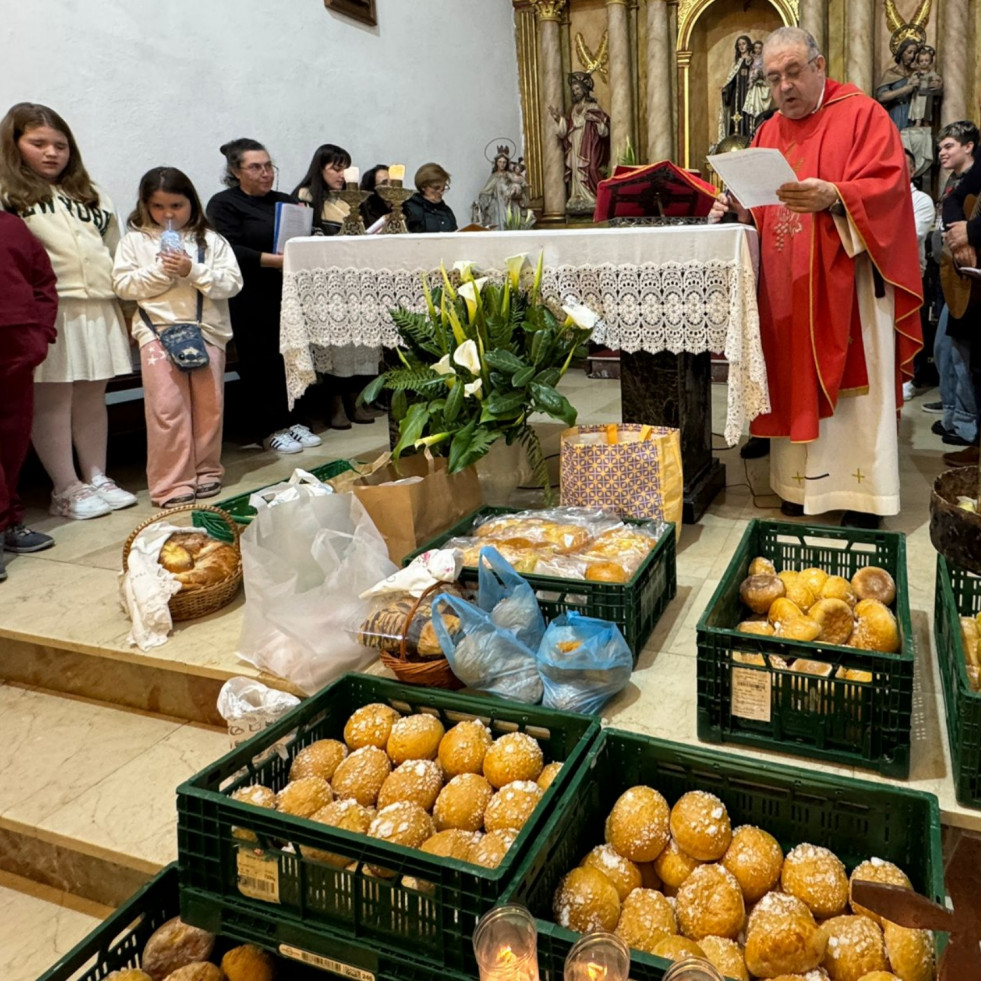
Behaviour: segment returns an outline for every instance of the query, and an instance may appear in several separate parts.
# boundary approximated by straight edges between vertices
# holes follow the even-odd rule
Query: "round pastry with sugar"
[[[827,919],[822,925],[828,936],[827,945],[822,965],[833,981],[856,981],[872,971],[885,970],[887,966],[885,948],[882,932],[874,922],[863,916],[843,915]]]
[[[801,573],[796,578],[785,586],[785,597],[796,605],[801,611],[806,613],[817,599],[814,591],[802,577]]]
[[[816,567],[808,567],[800,571],[798,575],[798,580],[807,586],[816,596],[820,596],[821,590],[829,575],[826,570]]]
[[[933,934],[928,930],[905,928],[883,919],[882,926],[886,953],[890,969],[903,981],[932,981],[935,975]]]
[[[857,604],[858,598],[849,580],[837,575],[830,575],[820,589],[820,597],[841,599],[853,607]]]
[[[609,878],[617,890],[621,903],[634,890],[642,885],[641,872],[637,865],[622,856],[609,844],[595,846],[579,864],[596,868]]]
[[[598,930],[614,932],[620,916],[620,902],[616,889],[606,876],[594,868],[581,866],[568,873],[560,882],[553,899],[553,912],[556,924],[580,933],[587,933]]]
[[[168,975],[163,981],[226,981],[224,973],[217,965],[206,961],[200,961],[182,966]]]
[[[849,878],[849,902],[853,913],[857,915],[864,915],[881,926],[882,918],[877,914],[855,902],[852,895],[854,881],[866,881],[883,883],[900,887],[912,891],[912,883],[906,874],[894,863],[873,856],[857,865]]]
[[[524,732],[511,732],[501,736],[488,747],[483,762],[483,775],[496,790],[516,780],[535,781],[540,775],[544,766],[543,752],[537,740]]]
[[[663,883],[656,870],[653,862],[639,862],[634,863],[640,872],[641,876],[641,887],[649,889],[662,890]]]
[[[330,784],[322,777],[310,776],[292,780],[276,794],[276,809],[284,813],[306,818],[333,800],[333,795]]]
[[[458,723],[446,732],[440,742],[438,749],[438,760],[448,779],[462,773],[482,773],[484,756],[493,741],[490,731],[481,720],[466,720]]]
[[[721,864],[708,864],[697,867],[677,890],[676,913],[681,932],[686,936],[695,940],[711,935],[733,939],[739,935],[745,922],[745,907],[741,889],[735,877]]]
[[[725,978],[737,981],[750,981],[747,967],[741,946],[735,941],[729,938],[714,936],[707,936],[698,941],[704,951],[706,957],[719,971]]]
[[[503,829],[485,834],[472,846],[468,860],[472,863],[487,868],[494,868],[498,867],[517,836],[517,832],[512,829]]]
[[[723,856],[731,840],[731,824],[726,807],[718,797],[705,791],[693,790],[682,795],[671,810],[669,824],[672,838],[683,852],[700,861],[709,862],[717,860]]]
[[[862,599],[854,606],[855,626],[849,642],[851,646],[886,653],[896,653],[900,647],[900,638],[896,617],[889,608],[876,599]]]
[[[659,892],[652,889],[636,888],[622,900],[619,919],[614,932],[631,948],[652,954],[657,944],[666,936],[677,934],[678,930],[676,918],[670,902]]]
[[[739,884],[746,902],[753,903],[775,887],[779,881],[783,865],[784,856],[780,845],[772,835],[755,826],[743,825],[734,830],[730,845],[722,859],[722,863],[734,876]]]
[[[444,728],[439,719],[425,712],[398,718],[393,724],[386,746],[386,750],[391,760],[396,766],[409,760],[436,760],[440,743],[444,735]]]
[[[700,944],[690,938],[678,935],[670,935],[662,938],[656,943],[652,952],[656,956],[675,962],[693,957],[705,959],[705,953]]]
[[[460,829],[446,829],[437,832],[421,844],[420,849],[428,854],[460,860],[467,861],[473,848],[483,837],[480,832],[465,831]]]
[[[785,584],[775,575],[764,574],[762,575],[751,575],[744,579],[740,586],[740,598],[744,605],[757,614],[765,614],[775,600],[785,595],[786,589]]]
[[[820,642],[838,645],[847,644],[854,628],[854,617],[852,607],[842,599],[822,598],[815,602],[808,612],[809,617],[819,624],[821,628],[816,640]]]
[[[761,556],[757,556],[750,561],[748,569],[748,576],[763,575],[776,575],[776,569],[773,562],[768,558]]]
[[[839,915],[845,909],[849,893],[848,880],[844,865],[836,855],[825,847],[804,843],[794,848],[785,858],[781,874],[781,885],[785,893],[795,896],[806,904],[815,917],[822,919]]]
[[[821,964],[827,945],[827,934],[815,921],[810,909],[800,900],[786,893],[769,892],[757,903],[748,919],[746,930],[745,957],[748,969],[752,975],[763,978],[775,978],[780,975],[806,974]]]
[[[352,798],[365,807],[374,806],[381,787],[391,771],[391,763],[386,751],[373,745],[366,745],[354,751],[338,765],[331,782],[331,786],[336,796],[340,799]]]
[[[270,953],[252,944],[247,944],[229,949],[221,959],[221,968],[227,981],[273,981],[275,974],[275,961]]]
[[[669,837],[669,822],[670,810],[664,797],[657,791],[647,786],[639,785],[626,790],[616,801],[605,823],[605,840],[615,848],[620,854],[634,862],[646,862],[655,860],[664,849]]]
[[[439,793],[433,808],[433,818],[437,830],[456,828],[469,831],[478,831],[483,827],[485,810],[495,792],[485,777],[472,773],[464,773],[450,779]]]
[[[409,801],[417,804],[427,811],[431,810],[443,786],[443,774],[440,766],[436,761],[424,759],[406,761],[400,765],[387,776],[378,793],[377,806],[380,809],[398,801]]]
[[[390,706],[382,703],[371,703],[360,707],[350,716],[344,728],[343,737],[346,744],[352,751],[367,746],[372,746],[385,750],[393,723],[400,718],[400,713]]]
[[[766,619],[761,620],[744,620],[737,624],[736,630],[743,633],[765,636],[773,636],[775,632],[774,628]]]
[[[890,971],[875,971],[863,976],[859,981],[904,981]],[[775,981],[780,981],[780,979],[775,979]],[[801,979],[801,981],[806,981],[806,979]]]
[[[260,784],[253,784],[236,789],[231,794],[231,799],[267,809],[275,809],[276,803],[276,794],[272,789]],[[232,836],[248,841],[258,841],[257,837],[254,831],[245,828],[232,826]]]
[[[694,869],[703,863],[680,849],[674,838],[670,838],[660,854],[652,863],[654,870],[662,882],[664,889],[673,893],[677,890]]]
[[[409,802],[396,802],[378,811],[372,820],[367,832],[368,836],[390,843],[416,849],[436,832],[431,818],[419,805]],[[368,867],[374,875],[387,878],[393,876],[395,872],[375,865]]]
[[[330,782],[338,765],[348,754],[348,747],[339,740],[329,739],[321,739],[303,747],[295,756],[290,767],[289,775],[290,781],[314,775]]]
[[[536,781],[539,787],[544,791],[548,789],[562,768],[562,762],[552,761],[544,766]]]
[[[211,955],[215,942],[214,934],[185,923],[178,917],[174,917],[163,924],[151,934],[143,950],[140,967],[155,981],[162,981],[175,971],[192,963],[206,961]]]
[[[484,828],[487,832],[504,829],[520,830],[528,820],[544,793],[535,782],[528,780],[517,780],[503,786],[487,804],[484,815]]]
[[[353,799],[339,799],[331,802],[309,817],[313,821],[355,833],[366,834],[373,818],[373,814],[369,808],[363,806]],[[352,859],[348,856],[303,845],[300,849],[302,855],[306,858],[325,863],[337,868],[344,868]]]
[[[859,600],[868,599],[874,599],[889,607],[894,602],[896,595],[896,584],[891,574],[886,569],[876,566],[868,566],[858,570],[852,577],[851,584],[854,591]]]

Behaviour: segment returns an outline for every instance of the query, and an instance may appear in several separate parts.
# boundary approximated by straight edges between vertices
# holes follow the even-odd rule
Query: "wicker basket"
[[[427,658],[418,661],[410,660],[405,647],[410,625],[421,604],[440,588],[445,588],[446,584],[439,581],[427,588],[416,601],[407,614],[400,641],[400,647],[398,655],[383,650],[379,653],[382,663],[393,672],[400,681],[421,686],[442,688],[449,690],[458,690],[464,687],[463,683],[454,675],[445,656]]]
[[[217,515],[226,523],[233,537],[231,545],[239,556],[237,566],[231,574],[212,584],[188,591],[182,590],[171,597],[169,604],[172,620],[177,621],[191,620],[215,612],[229,603],[238,591],[242,582],[242,569],[238,527],[231,516],[216,507],[194,503],[164,510],[139,524],[131,533],[124,544],[122,555],[122,566],[124,575],[128,568],[128,558],[133,543],[138,535],[152,524],[168,520],[179,514],[202,511]]]
[[[957,498],[961,496],[976,498],[979,491],[979,471],[977,467],[965,467],[946,471],[938,476],[934,484],[930,505],[930,534],[932,545],[953,565],[981,575],[981,515],[958,507]]]

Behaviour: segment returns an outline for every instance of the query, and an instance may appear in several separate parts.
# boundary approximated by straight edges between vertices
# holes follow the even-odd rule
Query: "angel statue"
[[[527,196],[527,184],[522,166],[511,160],[511,147],[507,144],[498,144],[493,160],[490,176],[478,196],[477,207],[478,223],[486,227],[506,228],[509,223],[509,216],[522,209]]]
[[[610,158],[610,118],[592,95],[594,86],[593,73],[606,74],[608,61],[608,37],[605,31],[595,56],[588,48],[581,34],[576,37],[577,54],[584,70],[570,73],[568,77],[572,105],[569,113],[564,115],[551,105],[548,110],[555,124],[555,134],[562,143],[566,158],[565,177],[569,192],[566,208],[568,214],[590,214],[595,210],[597,185],[606,176],[605,171]]]

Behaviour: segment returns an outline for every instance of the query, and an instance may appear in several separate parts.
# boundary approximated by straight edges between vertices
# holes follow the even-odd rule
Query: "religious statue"
[[[759,116],[771,106],[771,97],[770,88],[764,74],[762,55],[763,43],[760,39],[752,42],[753,59],[749,77],[748,91],[742,105],[741,114],[748,119],[748,136],[753,135],[759,122]]]
[[[493,160],[491,173],[486,183],[479,193],[477,205],[478,223],[486,227],[506,228],[509,224],[509,217],[526,206],[527,198],[527,183],[524,173],[523,157],[512,163],[509,145],[497,145],[497,152]]]
[[[564,116],[552,105],[547,108],[556,126],[556,135],[562,142],[566,157],[565,177],[569,192],[566,211],[571,214],[591,214],[595,207],[597,186],[605,176],[604,169],[610,160],[610,119],[592,95],[594,84],[591,74],[587,72],[571,72],[568,77],[571,94],[572,106],[569,114]]]
[[[935,49],[929,45],[922,45],[917,54],[914,63],[914,71],[911,81],[916,81],[917,87],[910,100],[909,115],[910,125],[931,127],[935,113],[935,105],[943,91],[943,79],[934,71]]]
[[[752,39],[747,35],[740,35],[735,42],[734,51],[734,60],[721,90],[721,102],[719,114],[718,140],[733,134],[750,136],[750,116],[743,111],[750,89],[750,81],[755,59]]]
[[[886,109],[898,129],[903,130],[909,125],[909,102],[919,83],[913,80],[914,70],[914,62],[921,43],[912,38],[907,38],[899,43],[894,50],[894,64],[885,71],[875,93],[875,97]]]

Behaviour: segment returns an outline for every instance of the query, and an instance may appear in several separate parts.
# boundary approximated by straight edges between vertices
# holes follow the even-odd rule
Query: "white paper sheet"
[[[711,156],[707,158],[726,186],[746,209],[766,205],[777,205],[781,203],[776,194],[777,188],[784,184],[798,181],[797,177],[782,153],[775,148],[750,148]]]
[[[313,218],[313,209],[309,207],[282,202],[277,202],[276,207],[275,230],[275,252],[279,254],[284,253],[285,243],[291,238],[311,235]]]

